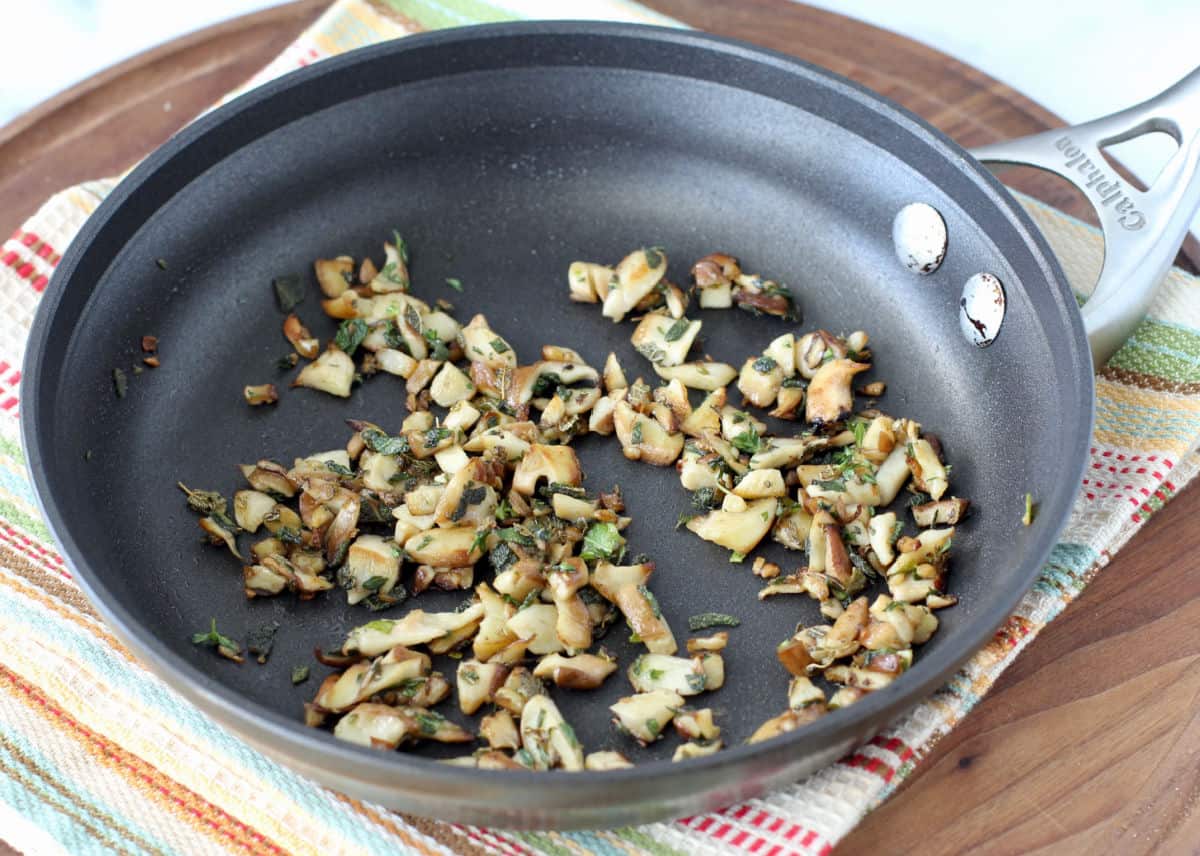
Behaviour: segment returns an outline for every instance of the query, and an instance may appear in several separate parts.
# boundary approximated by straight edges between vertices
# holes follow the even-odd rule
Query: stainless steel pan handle
[[[1200,202],[1200,67],[1161,94],[1138,105],[1084,124],[975,148],[971,152],[979,161],[1032,166],[1053,172],[1074,184],[1095,207],[1105,238],[1105,259],[1094,293],[1082,309],[1095,367],[1100,367],[1126,341],[1143,318],[1158,287],[1176,255]],[[1140,191],[1118,176],[1101,154],[1099,149],[1156,131],[1168,133],[1180,146],[1149,190]]]

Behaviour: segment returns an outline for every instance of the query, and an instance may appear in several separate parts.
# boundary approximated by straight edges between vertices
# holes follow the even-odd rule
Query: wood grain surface
[[[1067,611],[1035,640],[967,719],[939,744],[901,791],[871,815],[838,847],[838,853],[1025,853],[1086,854],[1200,853],[1200,569],[1199,492],[1191,489],[1158,514]],[[194,115],[270,60],[327,6],[326,0],[303,0],[208,29],[143,54],[54,99],[0,130],[0,233],[8,234],[52,192],[82,179],[114,174],[149,152]],[[1025,97],[967,65],[920,44],[847,18],[780,0],[710,3],[703,0],[653,0],[648,4],[691,25],[793,54],[858,80],[923,116],[964,144],[972,145],[1060,126],[1062,121]],[[1087,220],[1087,203],[1060,183],[1024,174],[1016,186]],[[1194,243],[1183,261],[1200,260]]]

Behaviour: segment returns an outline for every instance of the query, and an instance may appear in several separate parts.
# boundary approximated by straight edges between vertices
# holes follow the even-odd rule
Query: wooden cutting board
[[[1200,575],[1193,558],[1200,554],[1200,493],[1192,489],[1158,513],[1076,602],[1035,640],[967,719],[938,744],[907,784],[842,843],[841,853],[1022,853],[1053,848],[1055,853],[1194,853],[1200,846]],[[328,6],[328,0],[303,0],[203,30],[137,56],[46,102],[0,130],[0,234],[9,234],[53,192],[80,180],[116,174],[152,150],[178,128],[273,58]],[[647,5],[699,28],[788,52],[853,78],[918,113],[967,146],[1018,136],[1064,124],[1044,108],[973,68],[908,39],[835,14],[780,0],[713,3],[702,0],[653,0]],[[1031,172],[1012,184],[1079,217],[1091,217],[1086,202],[1059,182]],[[1190,268],[1200,255],[1193,243],[1179,261]]]

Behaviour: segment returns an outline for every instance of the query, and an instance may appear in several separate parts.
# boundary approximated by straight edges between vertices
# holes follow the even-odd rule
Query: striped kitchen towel
[[[1042,627],[1060,612],[1137,529],[1196,474],[1200,428],[1200,280],[1173,269],[1143,325],[1098,377],[1097,417],[1088,475],[1068,527],[1038,582],[990,644],[936,694],[849,756],[795,785],[717,813],[635,828],[575,833],[501,831],[408,818],[325,789],[267,759],[217,726],[144,669],[110,633],[74,584],[35,506],[18,437],[21,356],[36,306],[66,246],[116,182],[102,179],[57,193],[0,250],[0,628],[0,812],[0,838],[29,854],[150,853],[172,854],[281,853],[727,854],[824,854],[907,777],[936,741],[956,725]],[[357,46],[432,28],[483,21],[556,16],[562,5],[540,0],[340,0],[249,85]],[[1033,201],[1025,201],[1075,283],[1092,282],[1103,248],[1097,232]],[[571,16],[673,24],[660,16],[622,0],[592,0],[570,5]]]

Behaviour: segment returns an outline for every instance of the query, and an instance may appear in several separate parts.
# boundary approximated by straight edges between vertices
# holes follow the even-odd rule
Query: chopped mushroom
[[[578,654],[570,657],[555,653],[541,658],[533,672],[535,677],[552,680],[558,687],[580,690],[597,688],[618,668],[614,658],[591,654]]]
[[[625,257],[615,268],[616,279],[611,285],[603,303],[602,315],[616,322],[621,321],[627,313],[635,308],[655,287],[664,276],[667,266],[667,255],[659,248],[639,249]]]
[[[749,555],[770,530],[776,514],[776,500],[769,498],[748,502],[744,511],[738,512],[715,510],[689,520],[686,525],[688,529],[703,539],[719,545],[742,555]]]
[[[624,697],[609,707],[614,715],[614,725],[643,744],[655,742],[662,737],[666,728],[677,713],[682,709],[683,697],[669,690],[658,690]]]
[[[831,425],[840,422],[850,415],[853,407],[853,392],[851,384],[855,375],[871,368],[870,364],[857,362],[846,359],[833,359],[821,366],[810,381],[807,391],[805,418],[809,422],[819,426]]]
[[[969,508],[969,501],[955,496],[949,499],[934,501],[911,507],[915,522],[919,526],[925,528],[944,525],[954,525],[960,523]]]
[[[332,348],[322,353],[314,362],[304,367],[291,385],[311,388],[344,398],[349,396],[355,373],[355,366],[350,357],[340,350]]]
[[[258,386],[249,385],[244,387],[243,396],[246,403],[252,406],[258,406],[276,403],[279,397],[276,388],[273,384],[263,384]]]
[[[529,699],[521,713],[520,732],[524,751],[533,758],[535,769],[549,769],[557,767],[571,771],[584,770],[584,753],[572,727],[565,721],[555,703],[547,695],[537,695]]]
[[[585,770],[600,771],[623,769],[634,766],[626,757],[619,752],[610,750],[590,753],[584,757]]]
[[[685,318],[673,319],[669,315],[655,312],[644,316],[634,332],[631,340],[635,349],[647,359],[656,365],[667,367],[678,366],[683,363],[702,326],[700,321],[689,321]]]

